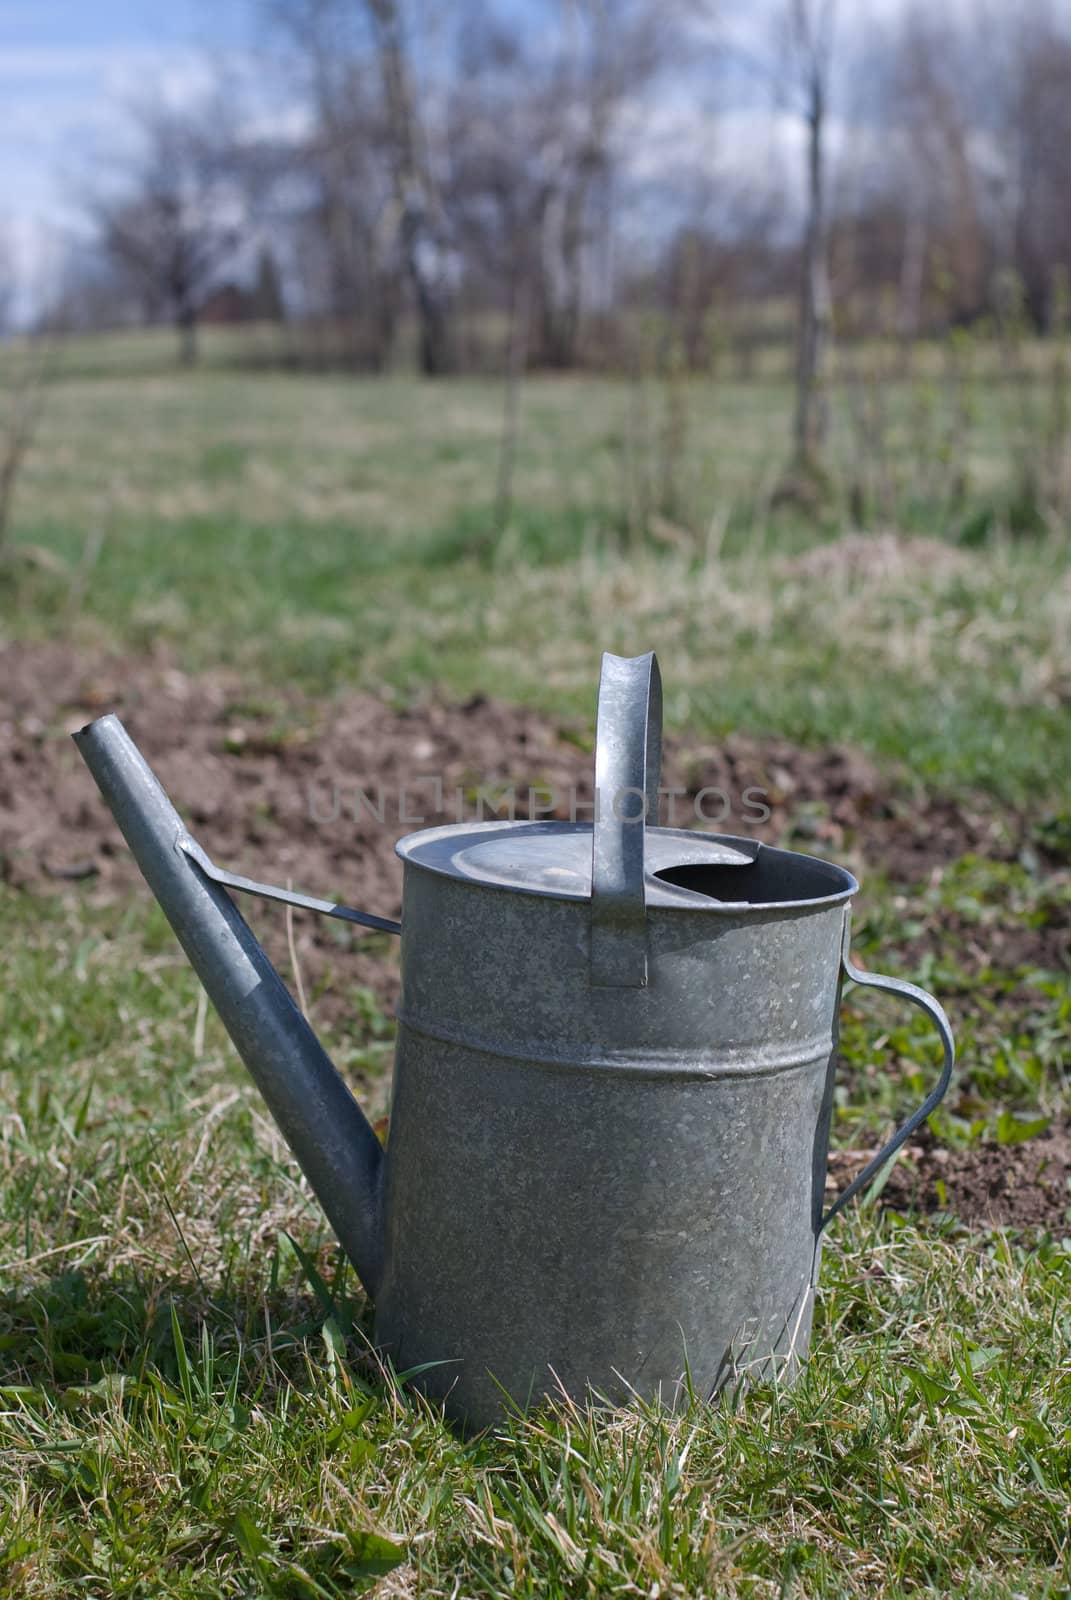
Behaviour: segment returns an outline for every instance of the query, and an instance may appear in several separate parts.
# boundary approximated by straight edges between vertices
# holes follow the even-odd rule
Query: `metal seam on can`
[[[802,1041],[791,1052],[741,1046],[719,1051],[717,1055],[662,1052],[658,1057],[647,1051],[579,1054],[574,1044],[568,1057],[549,1054],[544,1044],[533,1041],[528,1047],[508,1048],[501,1041],[425,1024],[399,1008],[397,1022],[412,1034],[487,1056],[563,1072],[607,1072],[649,1077],[744,1078],[768,1076],[827,1062],[833,1047],[832,1035]]]

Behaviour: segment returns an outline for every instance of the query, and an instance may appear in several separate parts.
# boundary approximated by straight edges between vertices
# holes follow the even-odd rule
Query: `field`
[[[18,481],[0,571],[0,894],[4,920],[0,1087],[0,1596],[907,1596],[1053,1596],[1071,1593],[1071,737],[1071,542],[1055,480],[1051,374],[1040,356],[1026,377],[923,360],[914,379],[835,387],[831,491],[810,509],[780,497],[792,396],[782,380],[534,378],[525,382],[508,496],[501,492],[502,384],[242,373],[220,364],[178,376],[159,343],[74,346],[48,379],[39,432]],[[954,1090],[903,1159],[834,1227],[825,1258],[811,1366],[794,1388],[756,1387],[737,1405],[599,1415],[562,1407],[466,1441],[375,1363],[367,1307],[318,1209],[102,811],[67,735],[99,711],[118,706],[213,856],[235,869],[397,916],[400,879],[390,848],[405,826],[317,825],[307,797],[429,766],[467,793],[484,780],[563,785],[587,780],[600,649],[658,651],[667,689],[668,773],[683,789],[764,787],[772,808],[763,835],[842,860],[862,878],[853,948],[865,965],[923,982],[947,1003],[961,1048]],[[371,1116],[387,1113],[396,973],[390,942],[257,907],[252,918]],[[831,1175],[841,1185],[932,1083],[940,1055],[924,1019],[859,991],[846,993]]]

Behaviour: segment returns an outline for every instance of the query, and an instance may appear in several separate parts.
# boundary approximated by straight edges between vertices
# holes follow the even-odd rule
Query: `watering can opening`
[[[816,858],[760,847],[750,860],[731,864],[718,861],[694,861],[672,864],[657,870],[654,875],[661,881],[723,904],[741,905],[804,904],[851,891],[855,882],[839,867]]]

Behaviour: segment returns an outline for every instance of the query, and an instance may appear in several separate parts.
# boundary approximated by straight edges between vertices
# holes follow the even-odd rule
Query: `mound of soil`
[[[844,535],[782,561],[780,569],[790,576],[855,584],[861,582],[884,582],[913,577],[923,570],[932,576],[953,576],[970,571],[972,563],[969,554],[941,540],[887,531],[879,533],[857,533]]]
[[[878,1200],[879,1206],[903,1213],[952,1213],[963,1221],[987,1227],[1004,1226],[1016,1229],[1047,1230],[1058,1236],[1071,1235],[1071,1124],[1052,1124],[1043,1135],[1021,1143],[1003,1145],[990,1141],[963,1149],[951,1149],[938,1145],[929,1134],[907,1149],[892,1170]],[[869,1152],[831,1151],[827,1191],[831,1199],[869,1159]]]

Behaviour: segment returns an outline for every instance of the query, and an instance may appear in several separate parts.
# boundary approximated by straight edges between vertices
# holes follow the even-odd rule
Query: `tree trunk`
[[[909,197],[900,272],[897,323],[900,340],[906,343],[917,338],[921,330],[922,314],[922,295],[925,271],[927,234],[925,218],[922,205]]]
[[[495,533],[501,535],[505,530],[511,514],[513,501],[513,475],[520,410],[520,388],[526,360],[529,330],[529,284],[515,269],[511,288],[505,388],[496,485],[494,520]]]
[[[452,257],[437,199],[423,155],[397,0],[366,0],[377,28],[380,66],[392,144],[395,196],[403,261],[414,292],[421,331],[421,364],[426,376],[450,372],[454,368]]]
[[[179,333],[180,353],[180,363],[184,366],[191,366],[197,363],[198,355],[197,326],[196,315],[191,306],[182,306],[176,315],[176,324]]]
[[[540,250],[542,283],[540,340],[542,358],[551,367],[565,369],[575,365],[580,321],[580,219],[578,213],[582,208],[582,199],[577,195],[576,181],[566,178],[546,194],[540,221]]]
[[[416,298],[420,328],[420,349],[421,369],[426,376],[449,374],[456,366],[453,296],[446,278],[445,260],[438,268],[429,265],[428,257],[434,247],[426,236],[423,221],[409,226],[410,240],[406,253]]]
[[[584,255],[592,187],[605,168],[605,150],[609,112],[606,102],[596,94],[588,110],[589,124],[579,145],[567,144],[560,152],[556,170],[546,181],[539,213],[539,247],[541,274],[541,358],[552,367],[569,368],[577,364],[582,323]]]
[[[831,298],[826,257],[823,155],[825,110],[824,87],[820,68],[816,66],[809,81],[807,193],[808,209],[801,274],[797,374],[797,395],[794,433],[796,464],[810,468],[819,465],[827,428],[827,408],[823,385],[831,310]]]

